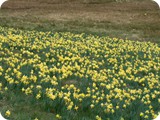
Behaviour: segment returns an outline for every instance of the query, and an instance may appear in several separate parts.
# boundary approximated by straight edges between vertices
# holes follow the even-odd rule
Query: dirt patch
[[[152,21],[160,18],[157,11],[156,6],[157,5],[152,2],[135,2],[115,3],[115,2],[103,4],[92,4],[72,3],[65,3],[57,2],[57,0],[55,0],[51,2],[48,0],[46,3],[41,1],[42,0],[36,1],[33,0],[28,2],[26,1],[19,1],[13,0],[15,1],[10,1],[5,3],[2,7],[3,8],[7,10],[12,10],[9,15],[13,17],[26,16],[34,16],[42,18],[40,19],[56,20],[60,20],[64,21],[69,20],[90,20],[99,22],[103,22],[105,21],[113,23],[122,24],[128,24],[136,21],[141,22]]]
[[[149,1],[139,1],[119,3],[113,2],[104,2],[104,0],[98,3],[96,0],[91,2],[86,1],[74,0],[46,0],[45,2],[42,0],[26,0],[28,1],[20,0],[11,0],[4,3],[0,12],[0,19],[8,20],[13,19],[16,23],[16,20],[23,25],[27,22],[27,24],[38,24],[44,28],[51,24],[55,24],[53,30],[57,26],[63,26],[62,30],[63,29],[74,28],[72,29],[83,28],[89,30],[93,28],[96,32],[101,30],[105,32],[110,31],[117,32],[116,30],[120,31],[128,31],[123,35],[130,34],[130,38],[137,38],[141,37],[143,39],[144,36],[148,38],[149,37],[160,37],[159,33],[160,31],[160,11],[156,3]],[[6,24],[7,26],[7,22],[2,25]],[[44,24],[45,21],[45,26]]]

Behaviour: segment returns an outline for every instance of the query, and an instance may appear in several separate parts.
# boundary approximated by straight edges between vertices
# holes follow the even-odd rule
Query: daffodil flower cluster
[[[68,115],[71,119],[80,113],[93,113],[89,116],[94,119],[100,120],[108,118],[108,119],[121,118],[130,119],[135,116],[138,120],[143,119],[149,120],[155,118],[159,110],[160,98],[160,49],[157,43],[146,42],[142,42],[118,39],[119,38],[112,38],[105,36],[98,36],[82,34],[75,34],[68,32],[59,32],[59,33],[31,31],[24,31],[16,29],[0,27],[0,84],[0,91],[6,87],[8,91],[13,89],[22,92],[26,95],[31,95],[35,101],[45,101],[48,108],[53,109],[57,112],[56,119],[64,119]]]

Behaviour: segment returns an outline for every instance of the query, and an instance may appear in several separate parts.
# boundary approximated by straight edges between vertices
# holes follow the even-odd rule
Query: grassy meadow
[[[160,110],[160,37],[159,11],[156,8],[156,4],[144,0],[140,1],[124,0],[99,0],[71,0],[67,1],[63,0],[46,0],[45,4],[42,0],[36,0],[23,1],[11,0],[3,5],[0,11],[0,103],[0,111],[5,118],[11,120],[151,120],[155,118]]]

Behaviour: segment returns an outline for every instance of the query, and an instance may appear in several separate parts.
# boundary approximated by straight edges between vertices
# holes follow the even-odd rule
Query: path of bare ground
[[[74,0],[70,0],[67,2],[63,0],[46,0],[45,2],[42,0],[10,0],[3,5],[0,11],[0,25],[2,26],[17,27],[23,29],[33,29],[44,30],[61,31],[82,32],[100,34],[106,34],[110,36],[115,37],[127,38],[135,40],[144,40],[155,41],[159,43],[160,39],[160,10],[155,2],[149,1],[139,1],[119,3],[113,2],[104,2],[100,3],[96,2],[90,2],[92,3],[82,1]]]

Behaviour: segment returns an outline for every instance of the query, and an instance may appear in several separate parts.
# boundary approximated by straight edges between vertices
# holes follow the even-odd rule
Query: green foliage
[[[159,109],[156,105],[160,103],[159,98],[160,94],[158,91],[160,87],[159,78],[159,58],[160,50],[158,44],[147,42],[142,42],[126,40],[104,36],[88,35],[84,33],[78,34],[67,32],[60,32],[52,33],[54,32],[31,31],[0,27],[1,34],[0,37],[0,53],[2,57],[0,60],[0,76],[2,81],[0,83],[1,101],[6,100],[6,102],[3,108],[5,112],[8,108],[11,112],[9,119],[15,119],[20,120],[24,117],[24,119],[33,119],[35,118],[42,119],[48,114],[59,119],[69,120],[73,118],[75,120],[103,119],[107,118],[112,120],[127,119],[140,120],[145,118],[145,119],[149,120],[155,117]],[[9,106],[5,108],[6,104],[13,104],[14,107]],[[23,110],[27,112],[24,116]],[[44,114],[39,114],[44,111]]]

